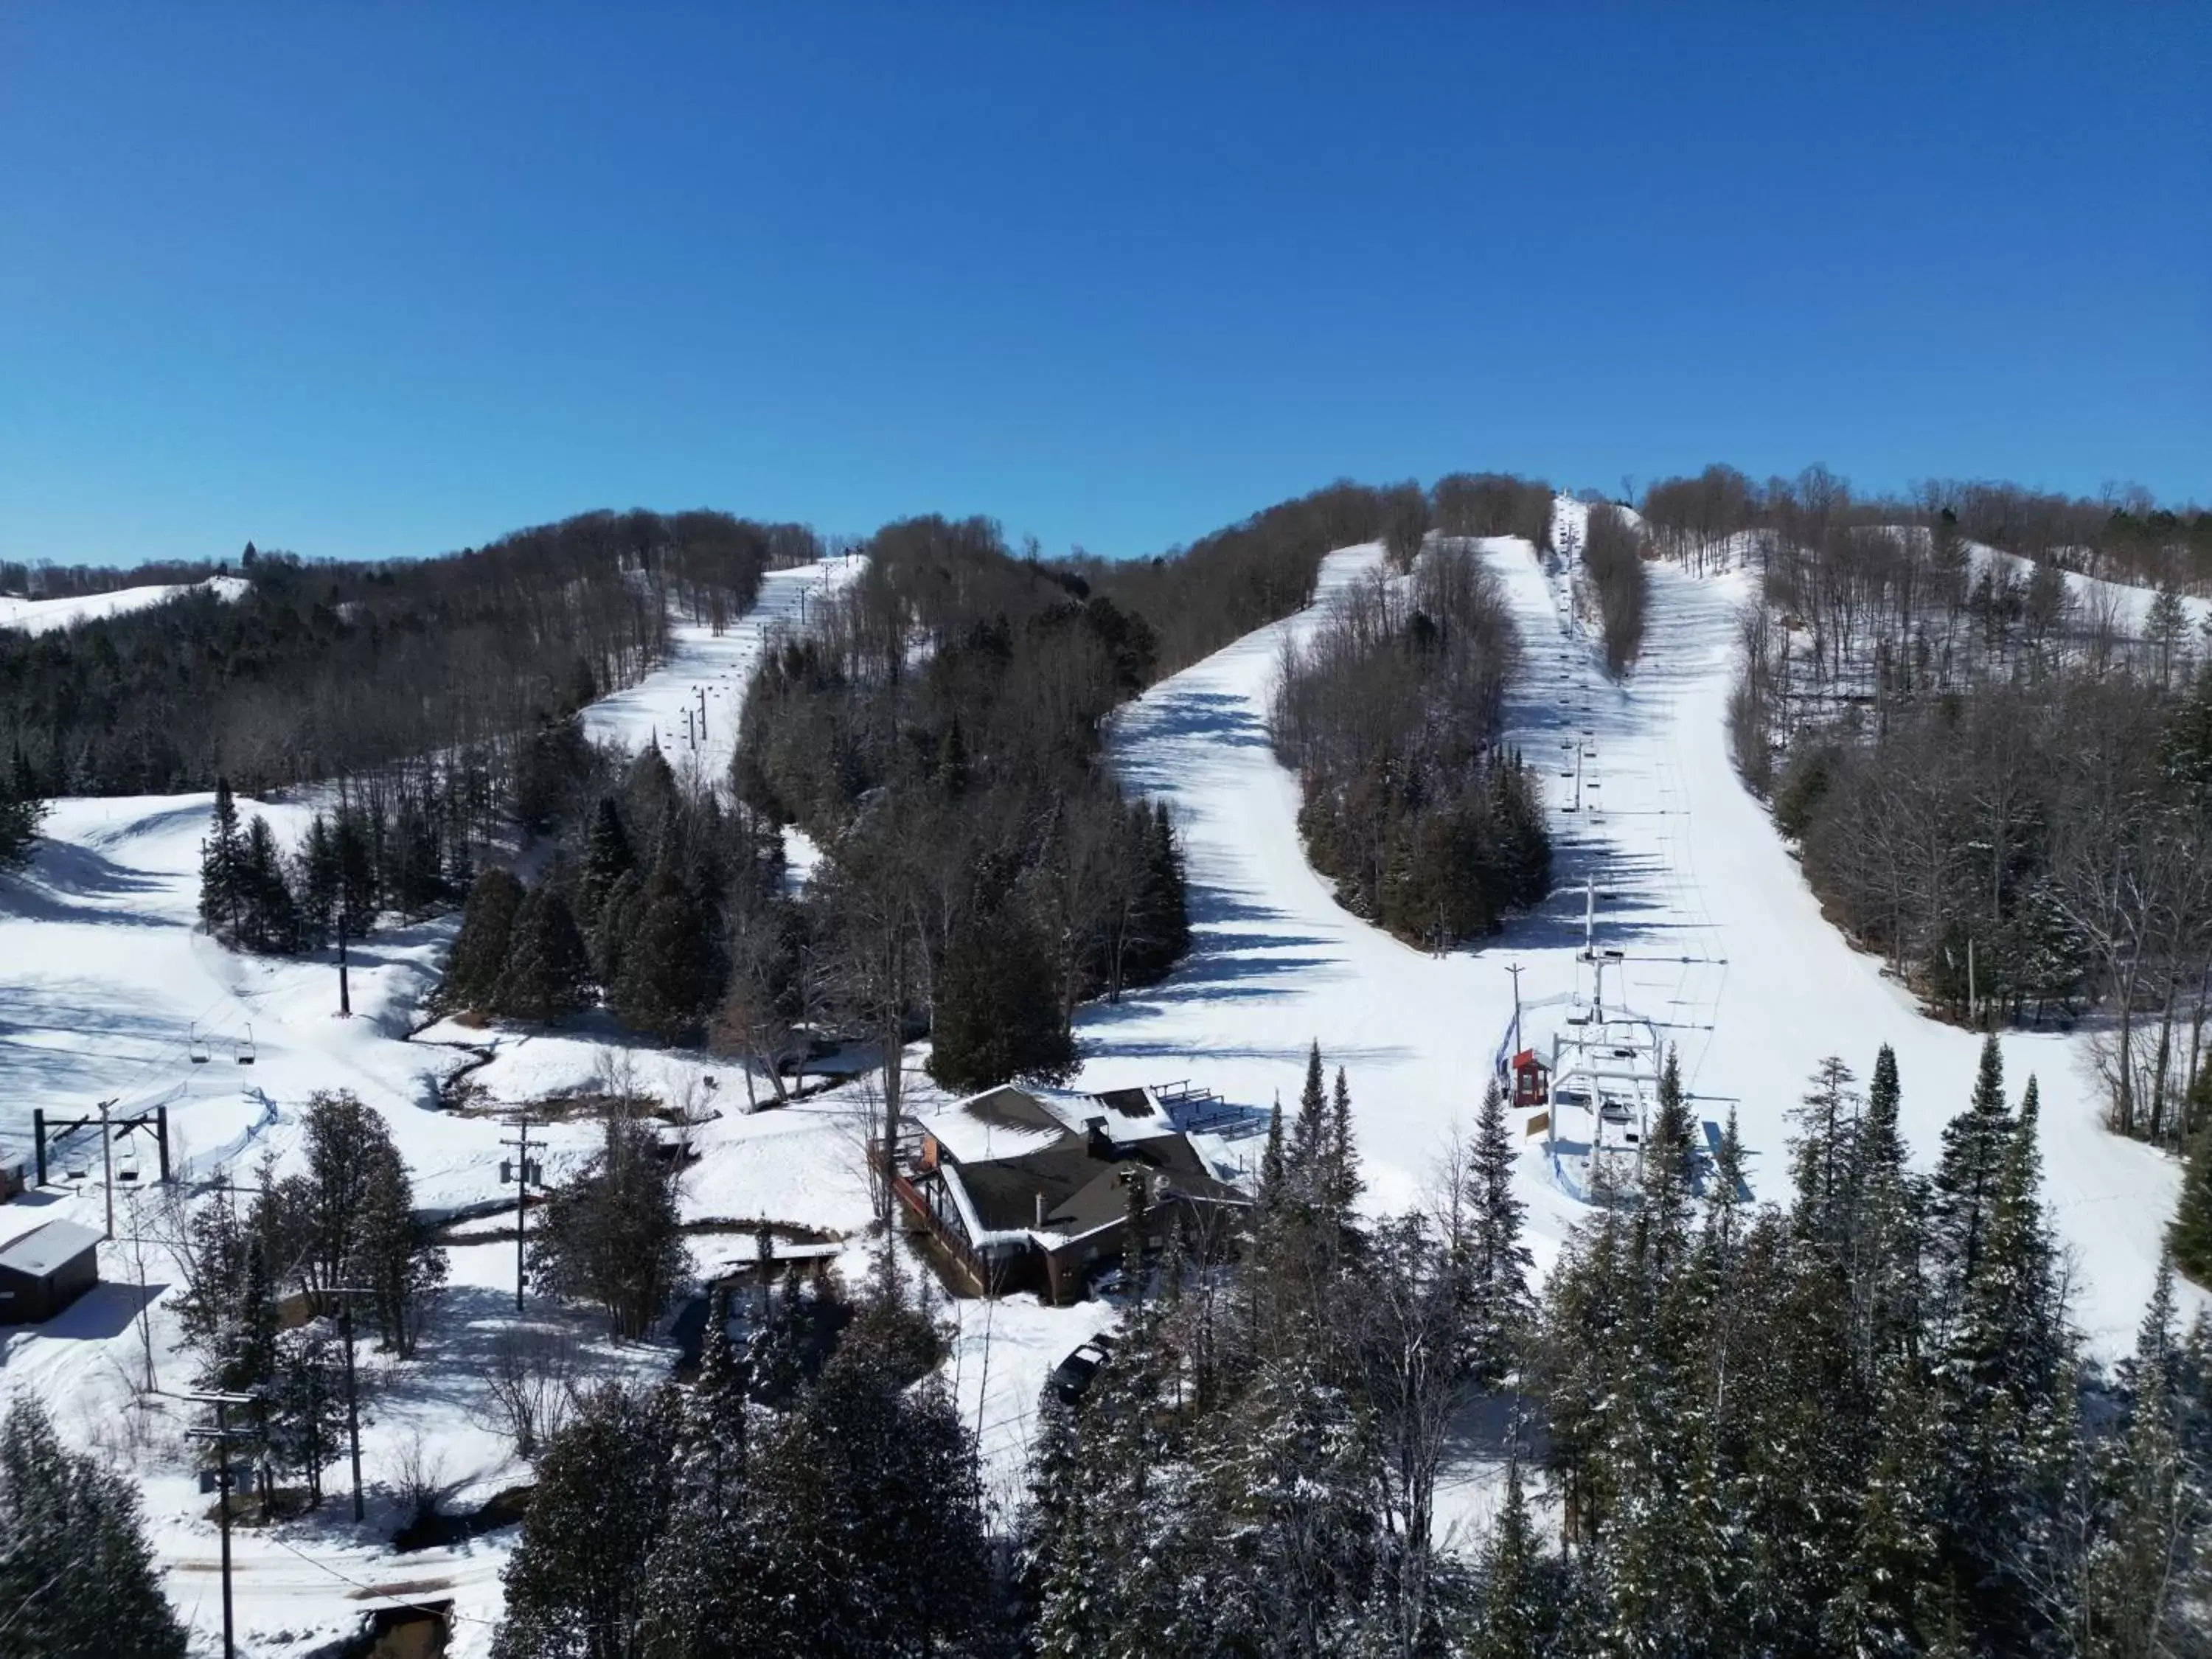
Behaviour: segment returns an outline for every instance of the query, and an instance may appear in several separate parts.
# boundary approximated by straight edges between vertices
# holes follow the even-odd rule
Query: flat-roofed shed
[[[44,1224],[0,1248],[0,1323],[18,1324],[41,1322],[64,1310],[98,1282],[97,1251],[102,1235],[91,1229],[64,1219]]]

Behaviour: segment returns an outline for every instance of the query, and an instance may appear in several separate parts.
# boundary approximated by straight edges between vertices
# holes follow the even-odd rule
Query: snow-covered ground
[[[601,700],[584,713],[586,735],[635,750],[656,739],[674,766],[696,763],[703,777],[719,787],[725,784],[736,748],[738,720],[748,682],[769,641],[806,626],[810,609],[858,576],[866,562],[854,554],[766,574],[755,606],[718,634],[704,624],[673,624],[668,659],[634,687]],[[699,732],[703,692],[703,738]]]
[[[1558,886],[1553,901],[1481,949],[1436,958],[1345,913],[1305,861],[1296,830],[1297,781],[1271,755],[1264,720],[1283,634],[1309,631],[1317,609],[1257,632],[1148,691],[1117,720],[1115,759],[1128,786],[1171,800],[1188,852],[1194,952],[1164,985],[1083,1014],[1085,1088],[1189,1076],[1238,1102],[1295,1097],[1309,1041],[1348,1071],[1372,1203],[1385,1210],[1418,1202],[1450,1134],[1471,1122],[1513,1002],[1508,963],[1522,965],[1521,994],[1529,1003],[1574,988],[1586,874],[1609,896],[1600,907],[1604,942],[1626,951],[1632,1004],[1668,1023],[1703,1117],[1738,1110],[1758,1197],[1784,1200],[1789,1115],[1819,1058],[1839,1053],[1863,1078],[1881,1042],[1895,1046],[1905,1085],[1905,1125],[1920,1157],[1933,1160],[1943,1123],[1967,1103],[1980,1040],[1923,1017],[1911,997],[1830,927],[1762,808],[1735,776],[1723,729],[1735,612],[1750,591],[1744,572],[1702,581],[1656,564],[1644,654],[1622,684],[1610,682],[1564,613],[1564,590],[1524,542],[1503,538],[1483,544],[1512,605],[1526,657],[1508,704],[1509,736],[1535,764],[1566,761],[1583,739],[1586,811],[1565,813],[1573,787],[1550,765]],[[2075,1314],[2093,1345],[2109,1354],[2128,1342],[2149,1287],[2179,1176],[2171,1158],[2106,1133],[2075,1042],[2057,1035],[2008,1034],[2002,1041],[2011,1088],[2040,1078],[2048,1194],[2077,1266]],[[1551,1182],[1531,1143],[1521,1170],[1541,1267],[1583,1212]],[[1372,545],[1333,554],[1322,569],[1322,600],[1379,562]]]
[[[68,627],[78,622],[95,620],[149,608],[191,592],[204,590],[234,601],[250,586],[244,578],[216,575],[197,584],[149,585],[96,594],[42,599],[0,595],[0,627],[38,634]]]
[[[437,1024],[417,1030],[453,926],[452,920],[385,929],[351,947],[351,1019],[338,1018],[335,956],[267,960],[227,952],[196,930],[199,852],[211,796],[58,800],[28,870],[0,876],[0,1155],[28,1157],[33,1108],[52,1119],[87,1115],[108,1099],[119,1116],[167,1107],[175,1166],[189,1194],[222,1176],[245,1183],[264,1149],[286,1164],[298,1154],[301,1111],[315,1090],[350,1089],[380,1110],[411,1170],[419,1206],[443,1211],[498,1199],[506,1109],[570,1095],[632,1091],[690,1111],[695,1150],[681,1192],[695,1262],[709,1273],[751,1256],[750,1221],[779,1221],[836,1238],[864,1229],[872,1212],[861,1152],[865,1089],[748,1116],[742,1072],[701,1055],[642,1048],[606,1024],[555,1032]],[[238,1620],[246,1652],[310,1652],[380,1604],[453,1599],[457,1655],[486,1650],[511,1529],[457,1549],[394,1555],[395,1477],[418,1438],[441,1463],[451,1504],[465,1509],[527,1477],[496,1427],[480,1370],[492,1340],[512,1321],[513,1244],[489,1243],[452,1249],[453,1277],[420,1358],[403,1366],[363,1358],[377,1376],[362,1449],[371,1512],[359,1529],[341,1504],[309,1521],[236,1534]],[[118,1194],[116,1243],[101,1248],[102,1285],[46,1327],[0,1329],[0,1401],[27,1392],[46,1401],[70,1437],[102,1449],[137,1472],[172,1595],[204,1642],[217,1627],[216,1541],[182,1440],[189,1370],[164,1298],[176,1275],[153,1236],[155,1156],[139,1141],[137,1185]],[[641,685],[590,712],[596,737],[681,747],[683,702],[696,684],[709,686],[708,765],[725,773],[744,680],[766,636],[798,623],[801,599],[850,576],[842,564],[771,574],[757,608],[721,636],[679,629],[678,657]],[[54,1187],[0,1208],[0,1243],[58,1217],[104,1225],[96,1133],[53,1156]],[[592,1318],[533,1306],[530,1317],[569,1326],[584,1343],[584,1364],[597,1374],[665,1375],[672,1357],[665,1347],[613,1348]],[[588,1155],[599,1132],[589,1118],[559,1119],[537,1128],[550,1178]],[[287,847],[305,832],[310,803],[240,800],[241,814],[262,813]],[[143,1366],[137,1313],[149,1300],[158,1389],[147,1412],[134,1409]],[[465,1113],[441,1109],[440,1084],[465,1068],[479,1093]],[[836,1265],[856,1279],[866,1269],[858,1243]]]
[[[1923,1159],[1971,1089],[1978,1040],[1931,1021],[1828,926],[1764,812],[1732,773],[1723,720],[1741,571],[1703,581],[1656,566],[1645,654],[1624,684],[1607,681],[1568,611],[1566,578],[1549,574],[1524,542],[1483,544],[1520,624],[1526,659],[1508,702],[1512,739],[1550,775],[1559,892],[1485,948],[1432,957],[1350,916],[1307,865],[1296,832],[1297,781],[1273,759],[1263,721],[1283,635],[1312,629],[1318,609],[1259,631],[1156,687],[1116,717],[1112,754],[1128,787],[1171,800],[1188,851],[1194,950],[1167,982],[1080,1015],[1085,1089],[1188,1079],[1249,1107],[1296,1095],[1309,1041],[1348,1070],[1372,1204],[1384,1210],[1418,1202],[1449,1134],[1470,1123],[1512,1004],[1511,963],[1530,1003],[1573,986],[1585,874],[1603,890],[1606,940],[1626,952],[1634,1002],[1669,1022],[1703,1116],[1738,1107],[1759,1197],[1785,1197],[1787,1115],[1819,1057],[1837,1051],[1863,1075],[1881,1041],[1899,1049],[1909,1133]],[[641,1048],[591,1023],[562,1032],[413,1024],[452,924],[392,929],[355,947],[352,1020],[337,1019],[333,963],[234,957],[193,931],[198,851],[209,799],[61,801],[31,871],[0,878],[0,1139],[24,1149],[31,1107],[68,1116],[112,1097],[124,1111],[166,1103],[188,1176],[245,1177],[262,1147],[294,1155],[301,1108],[314,1089],[352,1088],[385,1113],[427,1206],[454,1208],[496,1197],[502,1107],[635,1088],[696,1116],[684,1210],[694,1223],[785,1222],[848,1239],[839,1270],[859,1277],[870,1202],[861,1151],[875,1094],[866,1080],[776,1112],[745,1115],[742,1073],[702,1056]],[[453,1287],[422,1360],[392,1370],[367,1434],[370,1524],[325,1517],[240,1537],[240,1620],[251,1652],[300,1653],[391,1600],[456,1600],[458,1654],[486,1651],[509,1533],[404,1559],[389,1550],[391,1477],[418,1435],[440,1452],[458,1503],[476,1502],[522,1477],[488,1419],[478,1364],[510,1310],[512,1244],[457,1246]],[[48,1328],[0,1336],[0,1398],[29,1389],[53,1402],[72,1436],[106,1446],[140,1470],[173,1595],[204,1634],[215,1627],[214,1536],[182,1453],[184,1362],[155,1303],[161,1409],[133,1416],[139,1276],[126,1243],[103,1252],[105,1285]],[[2049,1193],[2076,1264],[2076,1316],[2100,1351],[2124,1346],[2145,1296],[2179,1177],[2170,1159],[2105,1133],[2072,1043],[2055,1035],[2004,1038],[2010,1083],[2041,1077]],[[957,1333],[947,1378],[981,1439],[993,1497],[1014,1501],[1045,1374],[1111,1313],[1016,1298],[948,1304]],[[721,635],[685,630],[670,665],[588,714],[594,736],[681,747],[684,706],[708,690],[704,772],[726,775],[744,677],[776,627],[798,626],[800,596],[850,573],[817,568],[771,574],[758,610]],[[1584,1212],[1552,1184],[1531,1146],[1520,1170],[1541,1267]],[[97,1192],[0,1206],[0,1240],[58,1215],[101,1224]],[[1473,1459],[1450,1472],[1444,1518],[1464,1527],[1493,1501],[1491,1473]],[[702,1268],[744,1260],[750,1233],[732,1224],[692,1238]],[[594,1125],[553,1115],[549,1175],[589,1151]],[[1374,546],[1337,552],[1324,564],[1322,601],[1376,566]],[[596,1370],[656,1374],[666,1351],[592,1346]],[[439,1082],[465,1066],[479,1097],[465,1113],[440,1110]],[[293,842],[306,807],[245,803]],[[1583,746],[1583,811],[1560,769]],[[255,1064],[237,1060],[250,1027]]]

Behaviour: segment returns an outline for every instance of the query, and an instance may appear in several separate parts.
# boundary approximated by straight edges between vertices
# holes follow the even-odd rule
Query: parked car
[[[1085,1341],[1059,1363],[1048,1377],[1048,1390],[1061,1403],[1071,1406],[1079,1402],[1089,1388],[1097,1372],[1111,1357],[1115,1348],[1114,1339],[1102,1334]]]

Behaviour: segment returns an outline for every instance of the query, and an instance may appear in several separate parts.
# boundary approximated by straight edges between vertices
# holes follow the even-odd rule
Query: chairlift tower
[[[1545,1133],[1547,1158],[1561,1186],[1586,1202],[1612,1202],[1639,1185],[1651,1113],[1657,1092],[1661,1048],[1655,1024],[1627,1006],[1624,985],[1617,983],[1609,1001],[1604,979],[1608,968],[1619,975],[1626,967],[1623,951],[1598,943],[1595,880],[1585,878],[1585,938],[1577,961],[1589,969],[1587,994],[1578,987],[1552,1041],[1550,1098]]]

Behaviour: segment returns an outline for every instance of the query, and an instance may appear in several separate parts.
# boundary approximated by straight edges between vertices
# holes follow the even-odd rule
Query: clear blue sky
[[[100,6],[0,3],[0,556],[100,561],[234,555],[245,540],[333,557],[434,552],[592,506],[712,506],[856,532],[906,512],[987,513],[1057,550],[1152,551],[1340,475],[1380,480],[1498,467],[1607,489],[1725,459],[1759,477],[1819,459],[1869,489],[1926,476],[1999,477],[2079,492],[2130,479],[2171,500],[2212,495],[2212,6],[1260,7],[431,5]]]

